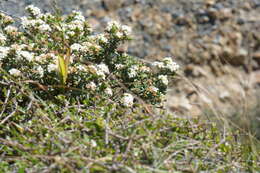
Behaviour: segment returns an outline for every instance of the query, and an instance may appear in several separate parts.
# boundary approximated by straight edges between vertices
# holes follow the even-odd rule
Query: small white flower
[[[53,53],[48,53],[47,56],[55,60],[59,59],[58,58],[58,56],[57,56]]]
[[[72,51],[79,51],[83,49],[82,45],[78,44],[79,43],[75,43],[70,46],[70,47]]]
[[[48,72],[51,73],[51,72],[56,70],[57,69],[57,65],[55,64],[49,64],[47,67]]]
[[[59,30],[57,31],[65,32],[67,27],[67,24],[63,23],[61,23],[61,24],[57,26],[58,25],[54,25],[55,29]]]
[[[111,88],[107,88],[106,87],[105,92],[108,96],[112,96],[113,94],[113,92]]]
[[[27,17],[22,17],[21,20],[23,21],[21,21],[23,28],[27,29],[28,28],[32,28],[38,26],[46,24],[45,23],[43,20],[39,19],[34,19],[36,20],[32,19],[28,19]]]
[[[142,66],[138,69],[142,72],[146,72],[146,73],[150,72],[150,68],[146,66]]]
[[[73,31],[68,31],[67,34],[69,36],[74,36],[75,34],[75,32]]]
[[[41,66],[37,66],[39,67],[36,67],[36,71],[40,76],[41,77],[45,76],[44,75],[44,71],[42,67]]]
[[[110,73],[109,70],[108,66],[106,64],[102,63],[98,65],[97,64],[97,69],[101,71],[106,74],[109,74]]]
[[[148,88],[147,89],[148,91],[154,94],[156,94],[159,90],[157,87],[151,86]]]
[[[29,46],[25,44],[12,44],[10,47],[10,48],[18,53],[23,49],[27,48]]]
[[[162,61],[166,63],[172,63],[173,62],[171,57],[165,57]]]
[[[47,32],[46,31],[50,32],[52,30],[50,26],[47,24],[43,24],[39,25],[38,29],[43,32]]]
[[[53,15],[50,13],[48,12],[43,15],[43,16],[45,19],[52,18],[53,18]]]
[[[46,60],[46,54],[40,54],[39,56],[35,56],[35,61],[38,62],[42,62],[45,58]]]
[[[0,46],[0,61],[8,55],[10,48],[8,47],[4,47]]]
[[[96,44],[92,44],[91,48],[93,52],[97,52],[100,51],[100,50],[102,47]]]
[[[168,84],[168,80],[166,75],[159,75],[158,77],[159,81],[160,79],[162,83],[167,86]]]
[[[36,43],[30,43],[28,46],[28,47],[33,48],[36,46]]]
[[[92,139],[93,140],[90,140],[91,145],[93,148],[97,147],[97,145],[96,141]]]
[[[31,21],[34,23],[36,24],[34,25],[38,25],[36,26],[47,24],[41,19],[36,19]]]
[[[155,62],[151,64],[154,66],[160,68],[160,69],[164,67],[164,64],[161,62],[155,61]]]
[[[34,54],[27,51],[18,51],[17,53],[20,59],[20,57],[22,57],[29,61],[30,63],[34,58]]]
[[[34,6],[34,5],[30,5],[25,8],[25,9],[34,16],[36,17],[41,15],[41,10],[37,7]]]
[[[117,70],[120,70],[124,68],[126,66],[122,64],[116,64],[115,67]]]
[[[103,79],[103,81],[106,77],[105,73],[103,71],[99,70],[98,69],[97,74],[98,76],[102,78],[100,79]]]
[[[8,25],[10,26],[5,27],[4,30],[6,33],[11,34],[17,32],[18,30],[16,27],[12,26]]]
[[[89,65],[88,68],[90,72],[97,75],[103,79],[105,79],[106,76],[104,72],[104,69],[100,69],[100,66],[99,68],[93,65]]]
[[[3,13],[0,13],[0,17],[1,17],[4,23],[12,23],[14,21],[12,17],[8,16]]]
[[[97,39],[102,42],[105,43],[109,42],[108,41],[108,39],[106,38],[104,34],[99,34],[98,36],[97,34]]]
[[[168,70],[172,72],[176,72],[179,68],[179,65],[177,63],[173,62],[171,57],[167,57],[163,59],[162,62],[157,62],[159,61],[154,62],[152,65],[159,68],[160,69],[164,69]]]
[[[131,35],[132,31],[131,27],[127,26],[128,25],[123,25],[121,28],[125,35]]]
[[[86,69],[84,65],[78,65],[77,68],[79,71],[86,71]]]
[[[4,36],[1,32],[0,35],[0,43],[4,44],[6,42],[7,38],[5,36],[5,34]]]
[[[171,72],[175,72],[179,69],[179,65],[177,63],[173,62],[171,57],[167,57],[163,59],[163,61],[165,64],[164,68],[170,70]]]
[[[171,64],[167,64],[167,66],[166,66],[171,72],[175,72],[178,71],[178,70],[180,67],[177,63],[173,62]]]
[[[90,48],[90,46],[91,48],[93,44],[90,42],[86,42],[88,41],[82,43],[82,48],[84,52],[88,52]]]
[[[9,73],[14,76],[20,76],[21,75],[21,71],[14,68],[13,68],[9,70]]]
[[[76,20],[83,21],[84,22],[85,21],[85,17],[83,16],[81,11],[76,11],[75,9],[72,13],[75,15],[74,18]]]
[[[86,84],[86,88],[91,90],[94,91],[96,90],[96,84],[93,82],[88,83],[90,84]]]
[[[119,22],[115,21],[111,21],[109,22],[108,23],[106,29],[108,31],[109,31],[114,27],[118,29],[122,26],[121,25]]]
[[[21,22],[23,27],[26,28],[31,26],[32,24],[31,20],[30,20],[26,17],[21,17]]]
[[[66,25],[66,28],[70,30],[80,29],[78,30],[82,31],[84,28],[84,23],[82,21],[78,20],[75,20]]]
[[[93,65],[88,65],[87,67],[91,73],[96,74],[97,74],[97,70],[98,71],[96,67]]]
[[[133,66],[129,69],[128,74],[129,78],[133,78],[137,76],[138,72],[138,66],[135,65]]]
[[[124,94],[121,101],[122,104],[127,107],[132,107],[133,105],[134,98],[131,94],[127,93],[124,93]]]
[[[118,30],[115,34],[116,37],[118,38],[122,38],[123,37],[123,33],[119,31]]]

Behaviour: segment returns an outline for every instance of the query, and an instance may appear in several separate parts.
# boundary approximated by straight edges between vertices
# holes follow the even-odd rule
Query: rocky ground
[[[39,7],[44,11],[53,11],[55,6],[61,8],[64,13],[68,13],[74,9],[78,9],[83,12],[92,26],[100,32],[108,20],[118,20],[134,28],[135,40],[128,45],[122,46],[128,53],[144,59],[151,60],[163,58],[165,56],[173,56],[177,62],[182,65],[181,78],[172,83],[172,87],[169,91],[167,107],[172,111],[182,114],[197,116],[202,114],[213,115],[226,115],[234,117],[239,116],[243,116],[246,121],[252,116],[256,127],[260,128],[260,91],[258,88],[260,81],[260,0],[254,0],[156,0],[56,0],[55,4],[53,0],[0,0],[0,10],[19,16],[23,15],[25,6],[31,4]]]

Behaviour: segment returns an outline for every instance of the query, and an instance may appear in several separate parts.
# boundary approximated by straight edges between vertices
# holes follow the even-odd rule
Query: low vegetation
[[[18,28],[13,25],[14,20],[9,16],[4,14],[0,15],[0,140],[0,172],[131,172],[198,172],[202,171],[217,172],[253,172],[259,170],[259,148],[256,147],[258,142],[253,136],[238,129],[231,128],[226,124],[221,126],[202,118],[190,118],[177,116],[164,110],[164,104],[168,81],[178,74],[179,67],[170,56],[150,64],[116,50],[121,43],[131,40],[131,28],[114,21],[109,22],[104,32],[98,34],[92,31],[82,14],[76,11],[66,17],[58,14],[44,14],[37,8],[29,5],[26,9],[28,13],[28,17],[23,17],[18,22],[22,25]],[[251,142],[244,142],[244,136]]]

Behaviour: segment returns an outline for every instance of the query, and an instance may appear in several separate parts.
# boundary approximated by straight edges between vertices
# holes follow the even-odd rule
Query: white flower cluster
[[[29,13],[35,17],[39,17],[41,14],[41,10],[37,7],[34,6],[34,5],[30,5],[25,8]]]
[[[166,75],[159,75],[158,78],[166,87],[168,84],[168,80]]]
[[[85,17],[83,16],[81,11],[77,11],[75,9],[72,13],[74,16],[74,20],[76,20],[84,22],[85,21]]]
[[[106,64],[102,63],[98,65],[97,64],[97,69],[102,72],[106,74],[109,74],[110,73],[109,70],[108,66]]]
[[[0,46],[0,61],[8,55],[10,48],[8,47],[4,47]]]
[[[41,19],[38,18],[34,19],[30,19],[26,17],[22,17],[21,19],[23,28],[27,29],[31,29],[36,28],[40,31],[43,32],[48,32],[52,31],[51,27]]]
[[[153,94],[157,95],[155,94],[160,90],[158,88],[154,86],[150,86],[150,88],[149,86],[147,90]]]
[[[139,69],[137,65],[133,65],[135,66],[132,66],[129,70],[128,74],[129,78],[133,78],[137,76],[138,72]]]
[[[94,82],[89,82],[91,83],[86,84],[86,88],[91,90],[94,91],[95,91],[97,86],[96,85]]]
[[[42,32],[51,32],[52,30],[50,26],[48,24],[44,23],[40,25],[39,25],[38,29]]]
[[[6,42],[7,38],[5,36],[5,34],[4,36],[1,32],[0,35],[0,43],[3,44]]]
[[[91,139],[90,142],[90,143],[93,148],[97,147],[97,142],[95,140]]]
[[[41,77],[45,76],[44,75],[44,70],[41,66],[37,66],[35,70],[36,70],[36,74],[37,72],[40,76]]]
[[[12,17],[8,16],[3,13],[0,13],[0,17],[1,19],[2,17],[3,23],[7,24],[5,23],[13,23],[14,21]]]
[[[96,36],[98,41],[102,42],[103,43],[108,43],[108,39],[106,38],[104,34],[100,34]]]
[[[106,78],[106,74],[109,74],[110,73],[109,70],[108,66],[103,63],[102,63],[98,65],[88,65],[88,68],[90,72],[99,76],[104,80]]]
[[[142,66],[138,69],[142,72],[147,73],[151,72],[151,69],[147,66]]]
[[[157,62],[159,61],[154,62],[152,65],[159,68],[159,69],[163,69],[168,70],[171,72],[177,72],[179,68],[179,65],[177,63],[173,62],[171,57],[167,57],[163,59],[162,62]]]
[[[165,68],[170,70],[171,72],[175,72],[179,69],[179,65],[175,62],[173,62],[171,57],[167,57],[163,59],[163,61],[165,64]]]
[[[14,76],[16,76],[16,77],[21,75],[21,71],[17,69],[13,68],[9,70],[9,73]]]
[[[55,64],[49,64],[47,67],[48,72],[50,73],[57,70],[57,65]]]
[[[21,21],[23,28],[27,29],[31,29],[35,28],[39,29],[37,30],[43,33],[46,32],[51,32],[52,30],[51,26],[45,22],[44,23],[44,18],[45,20],[51,16],[53,17],[50,13],[42,14],[40,9],[32,5],[30,5],[26,7],[26,9],[33,17],[34,18],[23,17],[22,16]]]
[[[126,66],[122,64],[115,64],[115,69],[120,70],[124,68]]]
[[[34,20],[30,20],[26,17],[22,17],[21,20],[21,21],[23,28],[26,28],[24,29],[32,27],[36,25],[36,21]]]
[[[131,35],[132,31],[131,27],[130,27],[126,25],[121,25],[119,22],[115,21],[111,21],[109,22],[108,23],[106,29],[108,31],[116,30],[115,31],[115,35],[119,38],[120,38],[124,35],[128,36]]]
[[[83,71],[81,72],[86,71],[86,69],[84,65],[77,65],[76,67],[78,71]]]
[[[74,32],[77,28],[79,31],[83,31],[84,27],[85,18],[80,11],[73,11],[73,20],[67,24],[63,24],[63,30],[67,31],[67,34],[73,36],[74,36],[75,32]]]
[[[132,28],[126,25],[122,25],[122,27],[121,28],[125,35],[131,35],[132,31]]]
[[[108,31],[112,30],[114,28],[118,29],[121,28],[121,24],[119,22],[115,21],[111,21],[109,22],[108,23],[106,29]]]
[[[75,20],[71,22],[67,25],[68,30],[69,29],[72,30],[76,30],[77,29],[81,31],[83,30],[84,26],[83,22],[79,20]]]
[[[83,46],[81,44],[75,43],[70,46],[70,47],[72,51],[78,51],[83,50]]]
[[[11,35],[14,33],[15,33],[19,30],[15,27],[13,26],[8,25],[10,26],[5,27],[4,30],[5,32]]]
[[[134,102],[134,98],[131,94],[127,93],[124,93],[123,98],[122,96],[121,103],[126,107],[132,107]]]
[[[27,51],[17,51],[17,54],[18,58],[23,58],[30,62],[34,60],[34,54]]]
[[[111,88],[106,88],[105,90],[105,94],[109,95],[107,96],[112,96],[113,94],[113,92]]]
[[[16,52],[18,52],[26,48],[27,46],[28,48],[28,45],[22,44],[15,44],[17,43],[13,44],[10,46],[10,49]]]

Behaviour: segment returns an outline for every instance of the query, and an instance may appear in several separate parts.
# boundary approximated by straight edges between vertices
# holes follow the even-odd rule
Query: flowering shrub
[[[81,13],[76,12],[64,17],[48,14],[42,14],[40,10],[32,6],[26,7],[30,16],[21,18],[21,28],[16,28],[12,18],[0,13],[0,156],[0,172],[203,172],[255,172],[258,168],[259,152],[255,151],[255,145],[243,145],[238,138],[240,132],[226,128],[222,131],[216,124],[197,118],[176,117],[162,109],[155,111],[148,106],[134,103],[139,100],[154,104],[160,104],[166,91],[170,77],[174,76],[179,67],[169,56],[151,64],[146,64],[139,60],[124,53],[117,52],[117,47],[120,43],[130,40],[131,29],[116,22],[110,22],[103,33],[94,35]]]
[[[29,87],[34,89],[39,96],[44,99],[50,99],[62,94],[73,100],[83,100],[87,98],[91,104],[91,99],[96,98],[110,99],[115,103],[119,103],[127,107],[132,107],[134,103],[134,95],[139,97],[149,103],[158,104],[162,102],[168,85],[168,78],[174,75],[179,67],[170,57],[164,58],[162,61],[151,64],[146,64],[135,58],[123,53],[117,52],[117,47],[122,43],[131,39],[131,28],[114,21],[108,23],[104,33],[98,34],[92,34],[92,29],[85,20],[84,16],[80,12],[74,11],[68,16],[60,16],[47,13],[43,14],[37,7],[31,5],[25,8],[29,16],[21,18],[21,29],[13,26],[14,21],[11,17],[4,14],[0,14],[1,29],[0,36],[0,66],[6,73],[1,72],[0,80],[5,80],[4,76],[8,75],[21,82],[28,83]]]

